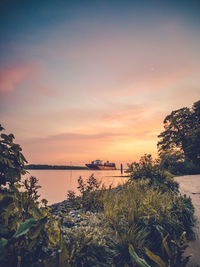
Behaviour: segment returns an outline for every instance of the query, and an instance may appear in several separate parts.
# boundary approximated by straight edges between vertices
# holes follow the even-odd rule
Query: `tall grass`
[[[99,212],[102,223],[98,225],[98,232],[96,227],[92,230],[91,226],[84,228],[70,230],[68,234],[72,238],[68,239],[69,250],[78,252],[70,256],[72,261],[76,267],[76,262],[82,258],[87,259],[82,266],[112,266],[171,266],[186,266],[188,259],[183,257],[183,253],[187,245],[187,240],[193,236],[194,216],[194,209],[190,199],[185,196],[181,196],[176,190],[172,190],[166,186],[163,191],[163,184],[160,182],[158,187],[154,182],[150,184],[148,179],[139,179],[135,180],[131,179],[123,186],[118,190],[114,188],[107,190],[99,188],[87,190],[82,187],[82,195],[79,199],[83,206],[83,212],[91,208],[93,212]],[[103,253],[102,257],[104,265],[100,260],[96,254]],[[80,244],[81,253],[76,244]],[[98,244],[98,240],[105,240],[102,242]],[[88,253],[94,256],[88,258]]]
[[[194,210],[190,199],[181,196],[168,191],[163,193],[159,188],[149,187],[147,180],[140,180],[136,181],[129,181],[123,188],[122,194],[115,194],[114,192],[110,191],[105,194],[104,203],[104,214],[106,224],[112,229],[118,240],[118,247],[120,256],[117,260],[118,264],[115,266],[122,266],[126,263],[131,265],[131,261],[128,248],[131,243],[137,255],[143,258],[148,262],[152,263],[147,255],[146,250],[147,249],[162,258],[164,262],[168,262],[173,266],[184,266],[181,250],[178,246],[178,241],[182,238],[182,234],[186,231],[188,237],[193,234],[192,228],[194,225]],[[163,253],[162,241],[166,235],[170,254]]]

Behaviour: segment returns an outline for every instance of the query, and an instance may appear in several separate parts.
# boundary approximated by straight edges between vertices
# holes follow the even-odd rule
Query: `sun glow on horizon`
[[[118,162],[129,162],[137,159],[145,153],[150,153],[155,156],[157,152],[158,135],[163,129],[162,121],[173,110],[186,106],[191,107],[193,103],[199,99],[200,91],[200,45],[199,6],[173,1],[173,5],[169,3],[164,4],[129,1],[109,2],[105,1],[85,2],[62,1],[61,6],[54,0],[40,2],[21,3],[17,4],[2,3],[2,15],[0,19],[0,27],[2,34],[0,52],[1,59],[0,66],[0,99],[1,123],[7,132],[12,132],[16,137],[16,141],[20,143],[29,163],[65,164],[71,161],[80,165],[97,158]]]

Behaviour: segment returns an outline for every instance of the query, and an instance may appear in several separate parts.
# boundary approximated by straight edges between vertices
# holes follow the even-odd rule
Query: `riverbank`
[[[185,194],[192,199],[192,202],[195,208],[195,216],[197,221],[195,229],[196,240],[189,242],[189,246],[186,250],[184,254],[185,256],[192,255],[189,262],[187,266],[190,267],[199,267],[200,261],[200,256],[199,252],[200,248],[200,175],[189,175],[185,176],[175,177],[175,179],[179,184],[181,194]],[[51,206],[53,213],[60,218],[64,215],[65,218],[63,222],[63,228],[70,227],[78,229],[80,228],[86,227],[86,228],[90,226],[92,221],[95,226],[101,225],[101,214],[91,212],[87,212],[87,214],[83,216],[80,209],[77,210],[72,208],[70,202],[66,200],[62,201],[64,202],[56,203]],[[94,221],[99,223],[94,224]]]
[[[195,208],[195,216],[197,221],[196,223],[195,232],[196,236],[196,240],[190,242],[188,247],[185,252],[185,255],[192,255],[189,263],[188,266],[193,267],[199,267],[200,265],[200,175],[187,175],[185,176],[175,177],[175,179],[179,184],[180,191],[182,194],[186,194],[189,198],[190,197]]]

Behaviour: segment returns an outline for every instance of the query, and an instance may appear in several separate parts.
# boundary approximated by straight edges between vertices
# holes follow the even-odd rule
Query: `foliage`
[[[160,160],[160,166],[165,169],[170,171],[172,169],[176,167],[176,165],[180,164],[180,163],[184,162],[184,157],[182,153],[178,150],[169,150],[171,149],[163,151],[162,152],[159,156]]]
[[[158,136],[160,140],[158,144],[159,153],[161,154],[166,151],[171,150],[175,150],[175,152],[178,148],[180,152],[183,153],[185,160],[193,162],[196,165],[200,166],[200,145],[199,147],[200,139],[200,101],[196,101],[198,102],[194,103],[192,109],[186,108],[182,108],[171,112],[171,114],[166,117],[164,121],[164,131]]]
[[[150,265],[143,259],[138,256],[135,251],[132,245],[129,245],[129,253],[134,263],[136,263],[138,266],[143,267],[150,267]]]
[[[104,266],[113,266],[113,258],[115,258],[118,252],[116,248],[115,241],[113,237],[110,233],[107,228],[97,226],[90,222],[87,227],[83,227],[68,229],[66,232],[67,247],[69,254],[69,262],[71,266],[77,267],[81,266],[86,267],[95,266],[99,267]]]
[[[194,216],[194,209],[190,199],[185,196],[178,195],[178,186],[164,169],[160,161],[154,161],[150,155],[146,155],[137,163],[130,165],[130,180],[118,189],[104,189],[92,174],[85,182],[80,176],[78,182],[78,188],[81,196],[76,197],[74,192],[68,192],[68,199],[75,208],[82,209],[82,216],[86,216],[88,210],[95,212],[95,216],[89,216],[88,224],[78,226],[72,223],[64,227],[64,221],[66,217],[62,218],[52,214],[46,200],[39,202],[38,190],[40,187],[36,178],[32,177],[22,182],[21,175],[25,173],[24,166],[25,159],[22,154],[19,146],[13,143],[14,136],[3,134],[0,140],[0,173],[1,177],[0,192],[0,262],[1,266],[23,267],[28,266],[60,267],[79,266],[160,266],[181,267],[186,266],[187,258],[183,259],[183,253],[187,245],[187,239],[193,236]],[[99,217],[96,221],[98,211]]]
[[[170,191],[163,192],[158,188],[149,187],[147,180],[130,180],[124,187],[121,194],[116,194],[111,191],[106,194],[104,201],[104,210],[105,220],[107,227],[109,226],[117,237],[118,241],[118,247],[119,255],[115,263],[116,266],[122,266],[127,263],[130,267],[133,259],[133,254],[130,258],[130,244],[134,249],[136,260],[142,259],[152,266],[152,260],[148,255],[147,250],[156,255],[159,256],[162,261],[170,263],[170,266],[183,266],[187,260],[184,261],[183,254],[186,244],[186,239],[184,242],[184,249],[179,245],[183,232],[186,232],[188,236],[192,236],[194,223],[194,210],[190,200],[186,196],[182,197]],[[167,251],[163,247],[163,245],[168,248]]]
[[[160,164],[162,168],[167,170],[171,173],[175,175],[188,174],[196,174],[200,173],[200,166],[197,165],[193,162],[184,160],[183,154],[176,150],[167,150],[160,152],[160,156],[159,154],[160,160]]]
[[[106,233],[106,237],[112,241],[112,246],[107,239],[106,244],[110,254],[113,255],[110,265],[117,266],[169,266],[173,267],[178,266],[185,266],[189,259],[182,256],[187,245],[187,239],[194,237],[193,228],[195,223],[194,216],[194,209],[190,199],[185,196],[181,196],[178,192],[178,184],[174,181],[172,177],[162,166],[161,161],[153,160],[151,155],[144,155],[137,164],[135,161],[129,168],[130,174],[130,180],[118,190],[114,188],[106,191],[98,186],[91,187],[88,191],[88,179],[85,183],[82,178],[79,178],[79,189],[81,193],[81,197],[76,197],[70,192],[71,198],[74,202],[78,200],[83,211],[92,209],[94,211],[101,211],[103,221],[101,226],[97,226],[99,231],[103,228]],[[103,266],[99,262],[95,255],[89,259],[87,250],[89,246],[92,252],[93,239],[98,240],[101,235],[105,239],[104,235],[94,231],[94,236],[89,234],[85,236],[86,228],[77,228],[67,233],[71,236],[69,243],[72,248],[68,247],[70,260],[73,266]],[[87,239],[88,235],[91,236],[90,243]],[[97,251],[104,248],[96,248]],[[107,264],[107,255],[105,261],[106,265]],[[78,242],[80,247],[76,246]]]
[[[189,161],[176,161],[172,162],[171,160],[171,164],[168,165],[167,170],[174,175],[186,175],[199,174],[200,172],[200,166],[195,165],[193,162]]]
[[[158,186],[164,191],[171,190],[175,192],[179,191],[178,190],[178,183],[177,183],[173,180],[172,175],[163,168],[163,164],[157,160],[153,160],[151,155],[150,154],[146,154],[138,161],[140,162],[134,162],[131,164],[129,166],[130,179],[135,180],[139,179],[143,179],[148,180],[149,187],[150,186]]]
[[[24,166],[25,162],[27,162],[25,158],[21,152],[22,151],[21,147],[13,142],[14,138],[14,135],[12,134],[7,135],[3,133],[1,133],[0,138],[1,136],[0,143],[0,189],[2,189],[2,185],[7,186],[5,185],[11,186],[15,183],[21,180],[21,175],[22,175],[26,173],[25,169],[24,171]],[[0,124],[0,132],[4,129]]]
[[[170,249],[168,244],[167,239],[169,236],[169,234],[168,234],[163,238],[162,243],[162,247],[161,245],[162,251],[162,258],[159,256],[151,252],[149,249],[145,248],[145,252],[148,257],[159,266],[161,267],[165,267],[172,266],[182,267],[186,266],[189,260],[190,256],[188,256],[184,258],[182,256],[184,252],[184,251],[187,247],[187,241],[185,236],[185,232],[184,231],[180,237],[179,237],[178,241],[171,240],[173,250]],[[162,259],[163,257],[164,259],[166,254],[168,258],[167,262],[164,262]]]
[[[67,201],[68,201],[71,208],[76,209],[80,209],[81,204],[80,197],[77,197],[74,191],[70,190],[68,190],[67,195]]]
[[[41,187],[37,185],[38,180],[34,177],[31,177],[21,182],[21,175],[27,173],[24,169],[24,164],[26,161],[21,151],[21,147],[13,142],[15,136],[11,135],[1,134],[0,145],[0,228],[0,247],[1,253],[0,262],[1,266],[23,267],[28,266],[41,266],[46,260],[50,261],[58,255],[62,254],[62,249],[59,254],[60,244],[61,231],[58,220],[55,220],[55,216],[51,215],[50,210],[47,206],[47,201],[43,200],[44,207],[39,206],[38,197],[39,199],[38,190]],[[1,126],[0,130],[4,130]],[[59,266],[56,262],[55,266]]]
[[[0,207],[1,218],[0,222],[1,236],[1,240],[7,240],[3,250],[6,251],[5,256],[2,260],[1,264],[6,266],[25,266],[33,264],[40,259],[41,261],[51,256],[42,249],[46,247],[51,251],[58,251],[59,247],[59,241],[61,232],[59,226],[59,222],[55,220],[55,216],[53,217],[50,213],[48,207],[39,208],[38,204],[31,200],[26,192],[18,192],[14,195],[13,192],[0,193]],[[20,265],[19,264],[19,258],[20,260]]]
[[[79,186],[77,187],[82,195],[86,194],[88,192],[94,191],[98,189],[100,186],[100,184],[94,176],[93,174],[86,180],[86,184],[84,181],[81,176],[80,178],[79,176],[78,182]]]
[[[101,186],[101,183],[97,181],[93,174],[85,181],[82,177],[78,178],[78,188],[81,194],[81,196],[80,197],[76,197],[75,193],[72,191],[68,191],[67,198],[68,196],[68,201],[69,201],[73,208],[80,208],[85,211],[98,211],[103,210],[103,197],[104,193],[106,190],[104,186]]]

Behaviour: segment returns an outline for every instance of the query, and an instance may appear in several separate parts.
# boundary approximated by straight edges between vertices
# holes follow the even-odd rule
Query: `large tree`
[[[186,160],[191,161],[196,164],[198,164],[200,160],[199,158],[200,156],[200,100],[194,103],[192,108],[190,109],[186,107],[173,111],[164,120],[164,130],[158,137],[161,139],[158,143],[158,149],[160,154],[169,150],[173,150],[177,151],[178,150],[182,152]]]

